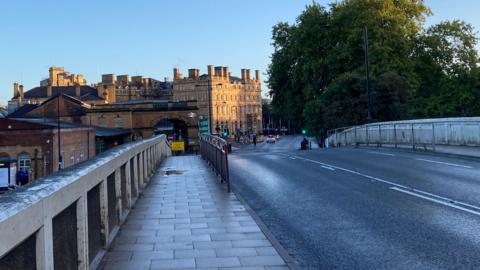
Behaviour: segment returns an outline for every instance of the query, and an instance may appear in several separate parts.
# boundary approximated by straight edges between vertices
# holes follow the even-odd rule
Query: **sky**
[[[101,81],[101,74],[113,73],[117,74],[141,75],[162,80],[165,76],[172,78],[172,68],[179,67],[185,75],[188,68],[200,68],[202,73],[206,73],[206,66],[210,64],[217,66],[229,66],[233,76],[240,76],[240,68],[258,69],[265,73],[273,50],[271,43],[271,30],[273,25],[279,22],[292,22],[312,0],[244,0],[230,1],[208,0],[88,0],[79,1],[35,0],[16,0],[12,1],[0,1],[0,104],[5,104],[12,96],[13,82],[20,82],[27,90],[39,85],[39,81],[47,77],[49,66],[63,66],[67,71],[84,75],[89,84]],[[426,0],[434,14],[427,19],[427,25],[437,23],[443,20],[459,19],[467,21],[480,31],[480,18],[477,13],[480,8],[480,0]],[[323,5],[334,0],[318,0]]]

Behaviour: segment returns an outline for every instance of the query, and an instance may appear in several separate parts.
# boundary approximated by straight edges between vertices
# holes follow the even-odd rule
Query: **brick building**
[[[185,101],[196,100],[199,111],[199,116],[212,117],[211,131],[227,132],[231,135],[238,132],[262,132],[262,115],[260,71],[256,70],[254,79],[251,77],[249,69],[242,69],[240,78],[231,75],[228,67],[214,67],[209,64],[207,74],[200,75],[199,69],[188,69],[188,77],[183,77],[178,68],[174,68],[173,95],[174,100]]]
[[[57,121],[46,119],[28,118],[20,119],[2,118],[0,121],[0,158],[7,159],[9,158],[17,160],[17,171],[27,171],[29,176],[29,182],[58,170],[59,160],[58,150]],[[89,126],[61,121],[60,124],[60,151],[63,158],[62,166],[65,168],[85,160],[95,155],[95,129]]]

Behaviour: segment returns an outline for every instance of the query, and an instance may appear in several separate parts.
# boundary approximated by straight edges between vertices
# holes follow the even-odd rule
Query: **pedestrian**
[[[255,148],[257,143],[257,138],[255,134],[253,136],[253,142]]]

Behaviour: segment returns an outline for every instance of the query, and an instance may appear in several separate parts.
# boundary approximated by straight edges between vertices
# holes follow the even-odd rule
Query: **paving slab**
[[[238,199],[235,194],[226,192],[226,187],[219,182],[217,177],[199,156],[175,156],[167,158],[139,199],[122,226],[115,242],[107,253],[101,265],[101,269],[258,269],[288,269],[287,265],[261,230],[245,207]],[[162,172],[168,169],[174,169],[182,173],[166,175]]]

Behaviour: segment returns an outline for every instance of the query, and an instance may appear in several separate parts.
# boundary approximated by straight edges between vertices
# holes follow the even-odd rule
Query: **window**
[[[25,153],[24,153],[20,155],[18,159],[19,171],[29,172],[30,171],[31,163],[31,159],[29,154]]]

